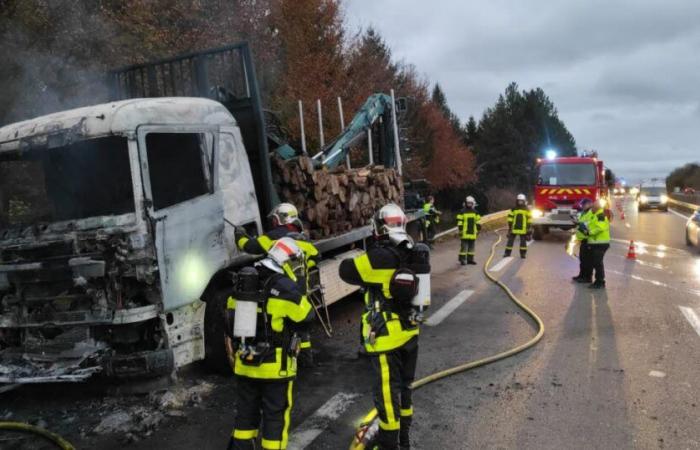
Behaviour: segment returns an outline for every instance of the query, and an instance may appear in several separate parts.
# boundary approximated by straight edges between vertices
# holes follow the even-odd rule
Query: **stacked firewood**
[[[300,157],[289,160],[274,157],[272,161],[273,169],[273,180],[282,201],[290,202],[298,208],[310,237],[315,240],[339,234],[360,226],[367,225],[375,211],[390,202],[402,205],[403,199],[403,186],[401,178],[395,170],[378,165],[355,169],[348,169],[343,165],[328,171],[326,167],[315,169],[312,160],[307,157]]]

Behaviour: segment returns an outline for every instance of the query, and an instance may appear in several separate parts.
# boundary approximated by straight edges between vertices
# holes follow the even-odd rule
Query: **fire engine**
[[[537,159],[537,179],[534,194],[535,201],[533,212],[533,238],[538,241],[553,228],[568,230],[574,228],[575,224],[574,219],[581,208],[581,202],[585,199],[590,199],[594,201],[603,200],[606,206],[609,204],[608,189],[605,180],[605,171],[603,161],[598,159],[596,153],[588,153],[581,156],[571,157],[558,157],[549,155],[546,159]]]

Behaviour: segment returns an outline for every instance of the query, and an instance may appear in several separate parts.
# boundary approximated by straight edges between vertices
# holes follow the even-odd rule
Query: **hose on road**
[[[22,432],[34,434],[40,436],[56,445],[56,446],[62,450],[75,450],[75,447],[59,435],[39,427],[25,423],[19,422],[0,422],[0,430]]]
[[[510,349],[488,357],[458,365],[429,375],[413,382],[410,388],[414,390],[433,382],[466,371],[493,363],[515,355],[537,344],[543,336],[545,328],[542,320],[534,311],[517,298],[510,288],[490,273],[488,268],[494,257],[496,248],[503,238],[497,229],[498,239],[492,244],[490,254],[483,267],[483,271],[486,277],[502,289],[513,303],[527,314],[536,323],[538,330],[535,336],[523,343]],[[350,450],[364,450],[368,444],[374,437],[378,430],[378,421],[377,410],[373,409],[364,418],[356,431]]]

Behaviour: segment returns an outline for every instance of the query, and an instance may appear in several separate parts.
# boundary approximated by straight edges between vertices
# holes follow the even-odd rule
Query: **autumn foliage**
[[[341,0],[97,0],[86,2],[67,0],[8,0],[0,13],[1,64],[0,123],[6,123],[57,110],[102,101],[100,89],[90,89],[88,85],[107,69],[245,40],[251,44],[265,105],[280,117],[293,145],[299,146],[300,129],[297,108],[298,99],[303,102],[308,147],[312,153],[319,149],[317,125],[316,102],[320,98],[324,112],[324,131],[327,143],[341,131],[336,98],[342,97],[346,124],[370,94],[394,89],[398,97],[407,97],[409,109],[401,118],[405,172],[408,177],[428,179],[436,190],[459,187],[474,181],[474,159],[455,126],[454,117],[448,117],[429,97],[430,84],[410,64],[394,61],[390,50],[378,32],[372,28],[354,33],[345,24]]]

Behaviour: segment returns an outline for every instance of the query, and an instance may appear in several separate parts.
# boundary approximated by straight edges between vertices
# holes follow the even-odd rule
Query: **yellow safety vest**
[[[601,208],[592,214],[591,218],[588,223],[589,232],[588,237],[588,244],[591,245],[610,244],[610,226],[608,218],[602,208]]]
[[[582,212],[578,218],[578,222],[588,225],[589,221],[590,221],[592,216],[593,216],[592,209]],[[577,228],[576,235],[576,239],[579,241],[587,240],[588,236],[578,229]]]
[[[529,209],[523,208],[514,208],[509,212],[507,220],[510,228],[510,233],[517,235],[523,235],[527,234],[530,226],[531,220],[531,213]]]
[[[460,239],[476,239],[478,234],[478,225],[480,224],[481,216],[477,212],[473,211],[466,211],[461,213],[456,216],[457,222],[458,227],[460,231]]]

